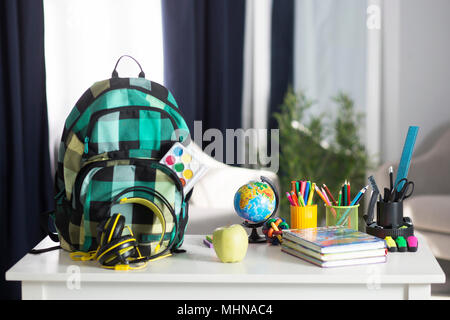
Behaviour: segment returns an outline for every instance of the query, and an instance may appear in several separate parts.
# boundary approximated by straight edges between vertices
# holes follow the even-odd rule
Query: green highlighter
[[[399,253],[400,252],[406,252],[407,250],[407,243],[404,237],[402,236],[400,236],[395,239]]]

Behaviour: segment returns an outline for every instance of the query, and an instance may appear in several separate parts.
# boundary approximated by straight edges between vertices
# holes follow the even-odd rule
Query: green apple
[[[238,262],[242,260],[245,256],[247,251],[248,245],[248,237],[247,233],[241,225],[235,224],[230,226],[225,227],[221,227],[214,230],[213,235],[213,246],[217,256],[222,262],[227,263]]]

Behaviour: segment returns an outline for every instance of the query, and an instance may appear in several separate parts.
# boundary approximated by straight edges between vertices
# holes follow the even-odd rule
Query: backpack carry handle
[[[138,76],[140,78],[145,78],[145,73],[144,73],[142,68],[138,61],[134,58],[128,55],[122,55],[117,61],[113,71],[112,74],[112,78],[118,78],[118,74],[117,69],[116,71],[118,65],[120,61],[123,57],[128,57],[135,61],[139,67],[141,71],[140,72]]]

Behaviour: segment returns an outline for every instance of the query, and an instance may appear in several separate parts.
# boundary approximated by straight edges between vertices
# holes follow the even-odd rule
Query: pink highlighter
[[[407,241],[408,251],[412,252],[416,252],[418,247],[418,239],[414,236],[409,236],[407,239]]]

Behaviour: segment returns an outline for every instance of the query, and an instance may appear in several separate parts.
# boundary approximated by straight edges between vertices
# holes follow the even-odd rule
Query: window
[[[148,79],[163,84],[163,54],[161,0],[44,0],[45,38],[45,49],[48,111],[49,119],[49,144],[52,157],[52,167],[61,136],[65,120],[78,99],[94,82],[109,78],[117,60],[123,54],[131,55],[139,61]],[[124,77],[137,77],[139,70],[137,65],[130,59],[122,59],[118,68],[119,76]]]

